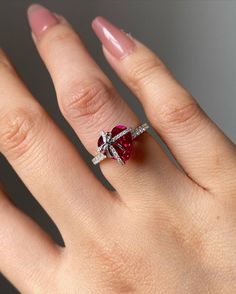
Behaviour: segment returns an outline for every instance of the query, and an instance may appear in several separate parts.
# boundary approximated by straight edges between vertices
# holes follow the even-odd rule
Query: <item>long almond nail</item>
[[[46,8],[38,4],[32,4],[28,9],[28,17],[30,26],[33,33],[36,38],[39,38],[44,31],[53,26],[57,24],[58,24],[59,20],[57,19],[55,15]]]
[[[132,52],[135,46],[134,42],[125,32],[118,28],[114,25],[104,18],[100,16],[99,16],[94,19],[92,23],[92,27],[98,37],[105,47],[111,54],[117,58],[122,58]]]

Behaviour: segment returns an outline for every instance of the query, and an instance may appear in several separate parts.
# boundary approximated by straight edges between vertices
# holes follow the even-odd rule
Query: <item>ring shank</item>
[[[106,158],[108,157],[106,155],[102,153],[98,153],[92,160],[93,164],[96,165],[97,164]]]
[[[145,132],[149,127],[150,126],[146,123],[143,124],[137,127],[131,131],[132,137],[132,139],[134,139],[138,136]]]

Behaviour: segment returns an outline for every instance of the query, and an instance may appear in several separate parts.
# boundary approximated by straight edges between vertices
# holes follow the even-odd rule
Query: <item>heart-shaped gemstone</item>
[[[113,142],[104,142],[103,138],[104,137],[100,136],[98,142],[98,147],[99,147],[105,143],[108,143],[108,148],[109,148],[109,144],[113,146],[121,159],[122,159],[123,162],[127,161],[130,157],[132,153],[132,136],[130,131],[128,132],[117,139]],[[117,135],[127,129],[127,127],[123,125],[118,125],[114,127],[111,132],[111,140]],[[111,153],[109,149],[108,152],[112,155],[112,151]],[[113,156],[112,157],[113,159],[117,159]]]

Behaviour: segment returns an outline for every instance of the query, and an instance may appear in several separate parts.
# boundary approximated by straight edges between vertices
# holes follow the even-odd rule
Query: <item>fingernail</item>
[[[43,32],[47,30],[49,28],[59,23],[59,20],[57,19],[55,15],[46,8],[38,4],[32,4],[28,9],[27,14],[28,12],[28,17],[30,26],[33,33],[36,38],[39,38]]]
[[[124,57],[131,53],[133,50],[135,46],[135,44],[131,37],[123,31],[114,25],[104,18],[100,16],[99,16],[94,19],[92,23],[92,27],[97,36],[108,51],[114,56],[119,59]]]

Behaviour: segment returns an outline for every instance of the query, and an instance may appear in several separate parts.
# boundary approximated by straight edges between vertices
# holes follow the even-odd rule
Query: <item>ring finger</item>
[[[38,5],[32,5],[29,10],[29,20],[33,33],[33,37],[40,54],[46,65],[50,73],[54,83],[60,108],[65,117],[71,125],[89,152],[94,155],[96,151],[96,142],[101,130],[108,131],[114,126],[121,123],[131,127],[136,126],[139,122],[137,117],[120,96],[113,86],[111,82],[94,61],[89,54],[78,36],[63,18],[54,15],[44,8]],[[127,165],[121,167],[114,160],[105,160],[101,165],[103,172],[108,179],[118,192],[124,196],[131,184],[133,188],[132,191],[136,195],[142,193],[140,185],[135,185],[145,177],[146,184],[155,185],[155,189],[161,190],[164,187],[169,187],[170,177],[175,178],[182,175],[171,162],[161,148],[150,135],[146,134],[139,139],[140,144],[136,144],[136,153]],[[142,159],[142,171],[138,166]]]

